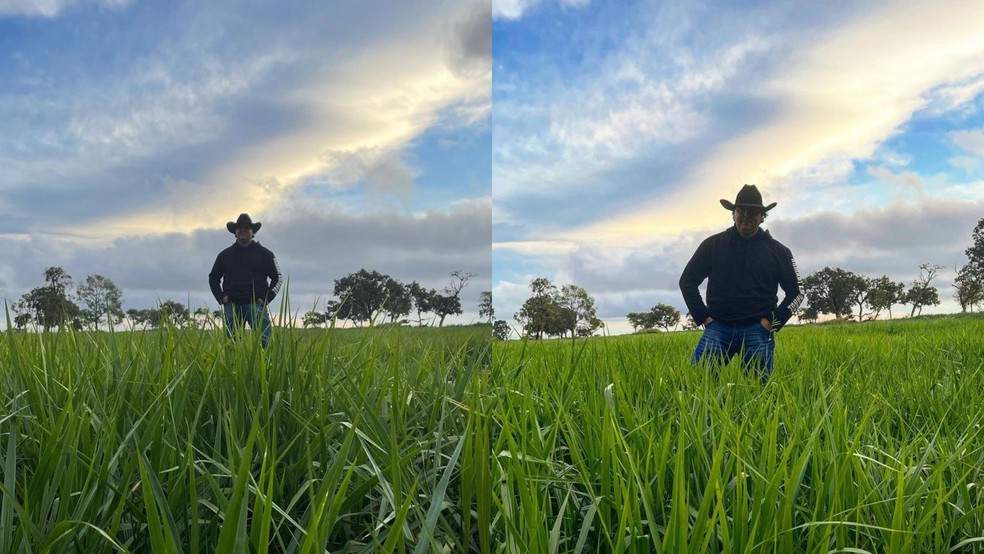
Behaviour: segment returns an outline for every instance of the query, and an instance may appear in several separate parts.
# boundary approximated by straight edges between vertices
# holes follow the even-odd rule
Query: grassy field
[[[488,442],[478,431],[487,427],[467,406],[480,397],[489,372],[489,328],[306,331],[278,329],[268,351],[261,350],[255,333],[233,345],[218,331],[161,330],[148,332],[27,334],[7,332],[0,351],[0,552],[404,552],[461,551],[480,547],[462,544],[463,537],[479,536],[472,521],[457,508],[474,496],[471,459],[477,447],[485,462]]]
[[[145,332],[27,334],[8,331],[0,342],[0,554],[11,552],[871,552],[971,552],[984,550],[984,355],[984,318],[952,318],[788,328],[779,334],[774,378],[765,387],[733,365],[713,377],[688,365],[697,333],[489,344],[489,327],[310,331],[279,329],[268,351],[260,349],[255,333],[234,344],[215,331],[164,330]]]
[[[788,328],[778,335],[777,360],[772,379],[765,388],[734,363],[715,377],[688,365],[699,332],[570,341],[497,345],[493,354],[493,401],[494,501],[500,517],[495,540],[505,542],[508,551],[555,552],[984,552],[984,348],[984,320],[976,316],[921,320]]]

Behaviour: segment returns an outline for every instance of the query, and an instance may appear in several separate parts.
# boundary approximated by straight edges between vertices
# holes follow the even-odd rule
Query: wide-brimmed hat
[[[730,211],[734,211],[736,207],[752,208],[756,208],[766,212],[775,207],[778,203],[774,202],[767,206],[763,205],[762,196],[756,186],[745,184],[737,194],[735,202],[732,203],[725,199],[720,200],[723,207]]]
[[[237,228],[245,228],[247,227],[252,229],[253,233],[255,233],[261,228],[261,223],[259,222],[254,223],[249,215],[245,213],[241,213],[235,222],[229,221],[226,225],[229,232],[235,234]]]

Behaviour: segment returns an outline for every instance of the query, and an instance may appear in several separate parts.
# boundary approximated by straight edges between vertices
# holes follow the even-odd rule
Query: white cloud
[[[765,77],[755,90],[777,105],[775,110],[730,141],[719,144],[707,160],[691,167],[674,192],[647,202],[636,202],[632,212],[620,212],[576,230],[553,233],[548,238],[559,240],[637,241],[641,238],[695,227],[715,211],[715,198],[732,196],[741,182],[753,182],[780,198],[794,199],[804,192],[791,177],[832,160],[845,171],[849,160],[869,158],[919,110],[927,106],[929,96],[941,83],[964,82],[984,71],[984,38],[976,23],[984,17],[984,5],[965,6],[960,10],[941,10],[937,5],[924,5],[882,8],[825,35],[804,37],[811,43],[793,52],[771,77]],[[894,175],[893,179],[915,187],[920,178],[906,173]],[[976,135],[958,135],[956,140],[976,149]]]
[[[0,17],[7,15],[12,15],[50,17],[55,17],[68,7],[79,4],[90,4],[109,9],[121,9],[130,5],[133,0],[4,0],[0,0]]]
[[[968,130],[958,131],[951,133],[951,138],[956,145],[967,151],[975,154],[980,157],[984,157],[984,129],[977,129],[975,130]]]
[[[513,20],[521,18],[526,12],[544,2],[544,0],[492,0],[493,16],[502,19]],[[557,3],[563,7],[580,7],[588,4],[591,0],[557,0]]]

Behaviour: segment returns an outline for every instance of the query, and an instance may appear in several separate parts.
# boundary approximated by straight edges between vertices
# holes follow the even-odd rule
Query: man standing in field
[[[771,237],[770,232],[759,228],[776,202],[763,206],[761,194],[755,185],[744,185],[733,203],[721,198],[720,203],[733,214],[734,226],[704,240],[685,268],[679,282],[686,304],[695,323],[704,326],[704,331],[694,351],[691,362],[695,365],[703,360],[725,364],[738,352],[743,352],[743,365],[758,370],[764,385],[772,372],[774,357],[774,335],[789,319],[803,301],[796,265],[789,249]],[[706,306],[697,287],[706,279],[708,280]],[[785,292],[783,302],[778,304],[777,286]]]
[[[209,283],[212,294],[224,308],[225,327],[230,338],[240,325],[247,324],[254,330],[260,325],[262,332],[262,343],[265,348],[273,331],[267,307],[281,289],[281,272],[273,253],[252,239],[261,226],[260,222],[253,223],[249,215],[242,212],[236,222],[227,222],[227,229],[236,236],[236,242],[219,253],[209,275]]]

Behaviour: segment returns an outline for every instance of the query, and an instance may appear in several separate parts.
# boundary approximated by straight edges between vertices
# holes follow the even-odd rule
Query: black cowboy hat
[[[776,201],[765,207],[762,202],[762,196],[756,186],[745,184],[738,193],[733,204],[724,198],[720,200],[723,207],[730,211],[734,211],[736,207],[755,208],[762,210],[763,212],[767,212],[776,206]]]
[[[251,228],[254,234],[262,227],[260,222],[253,223],[249,215],[245,213],[241,213],[236,221],[237,222],[227,222],[226,226],[230,233],[235,234],[237,228]]]

